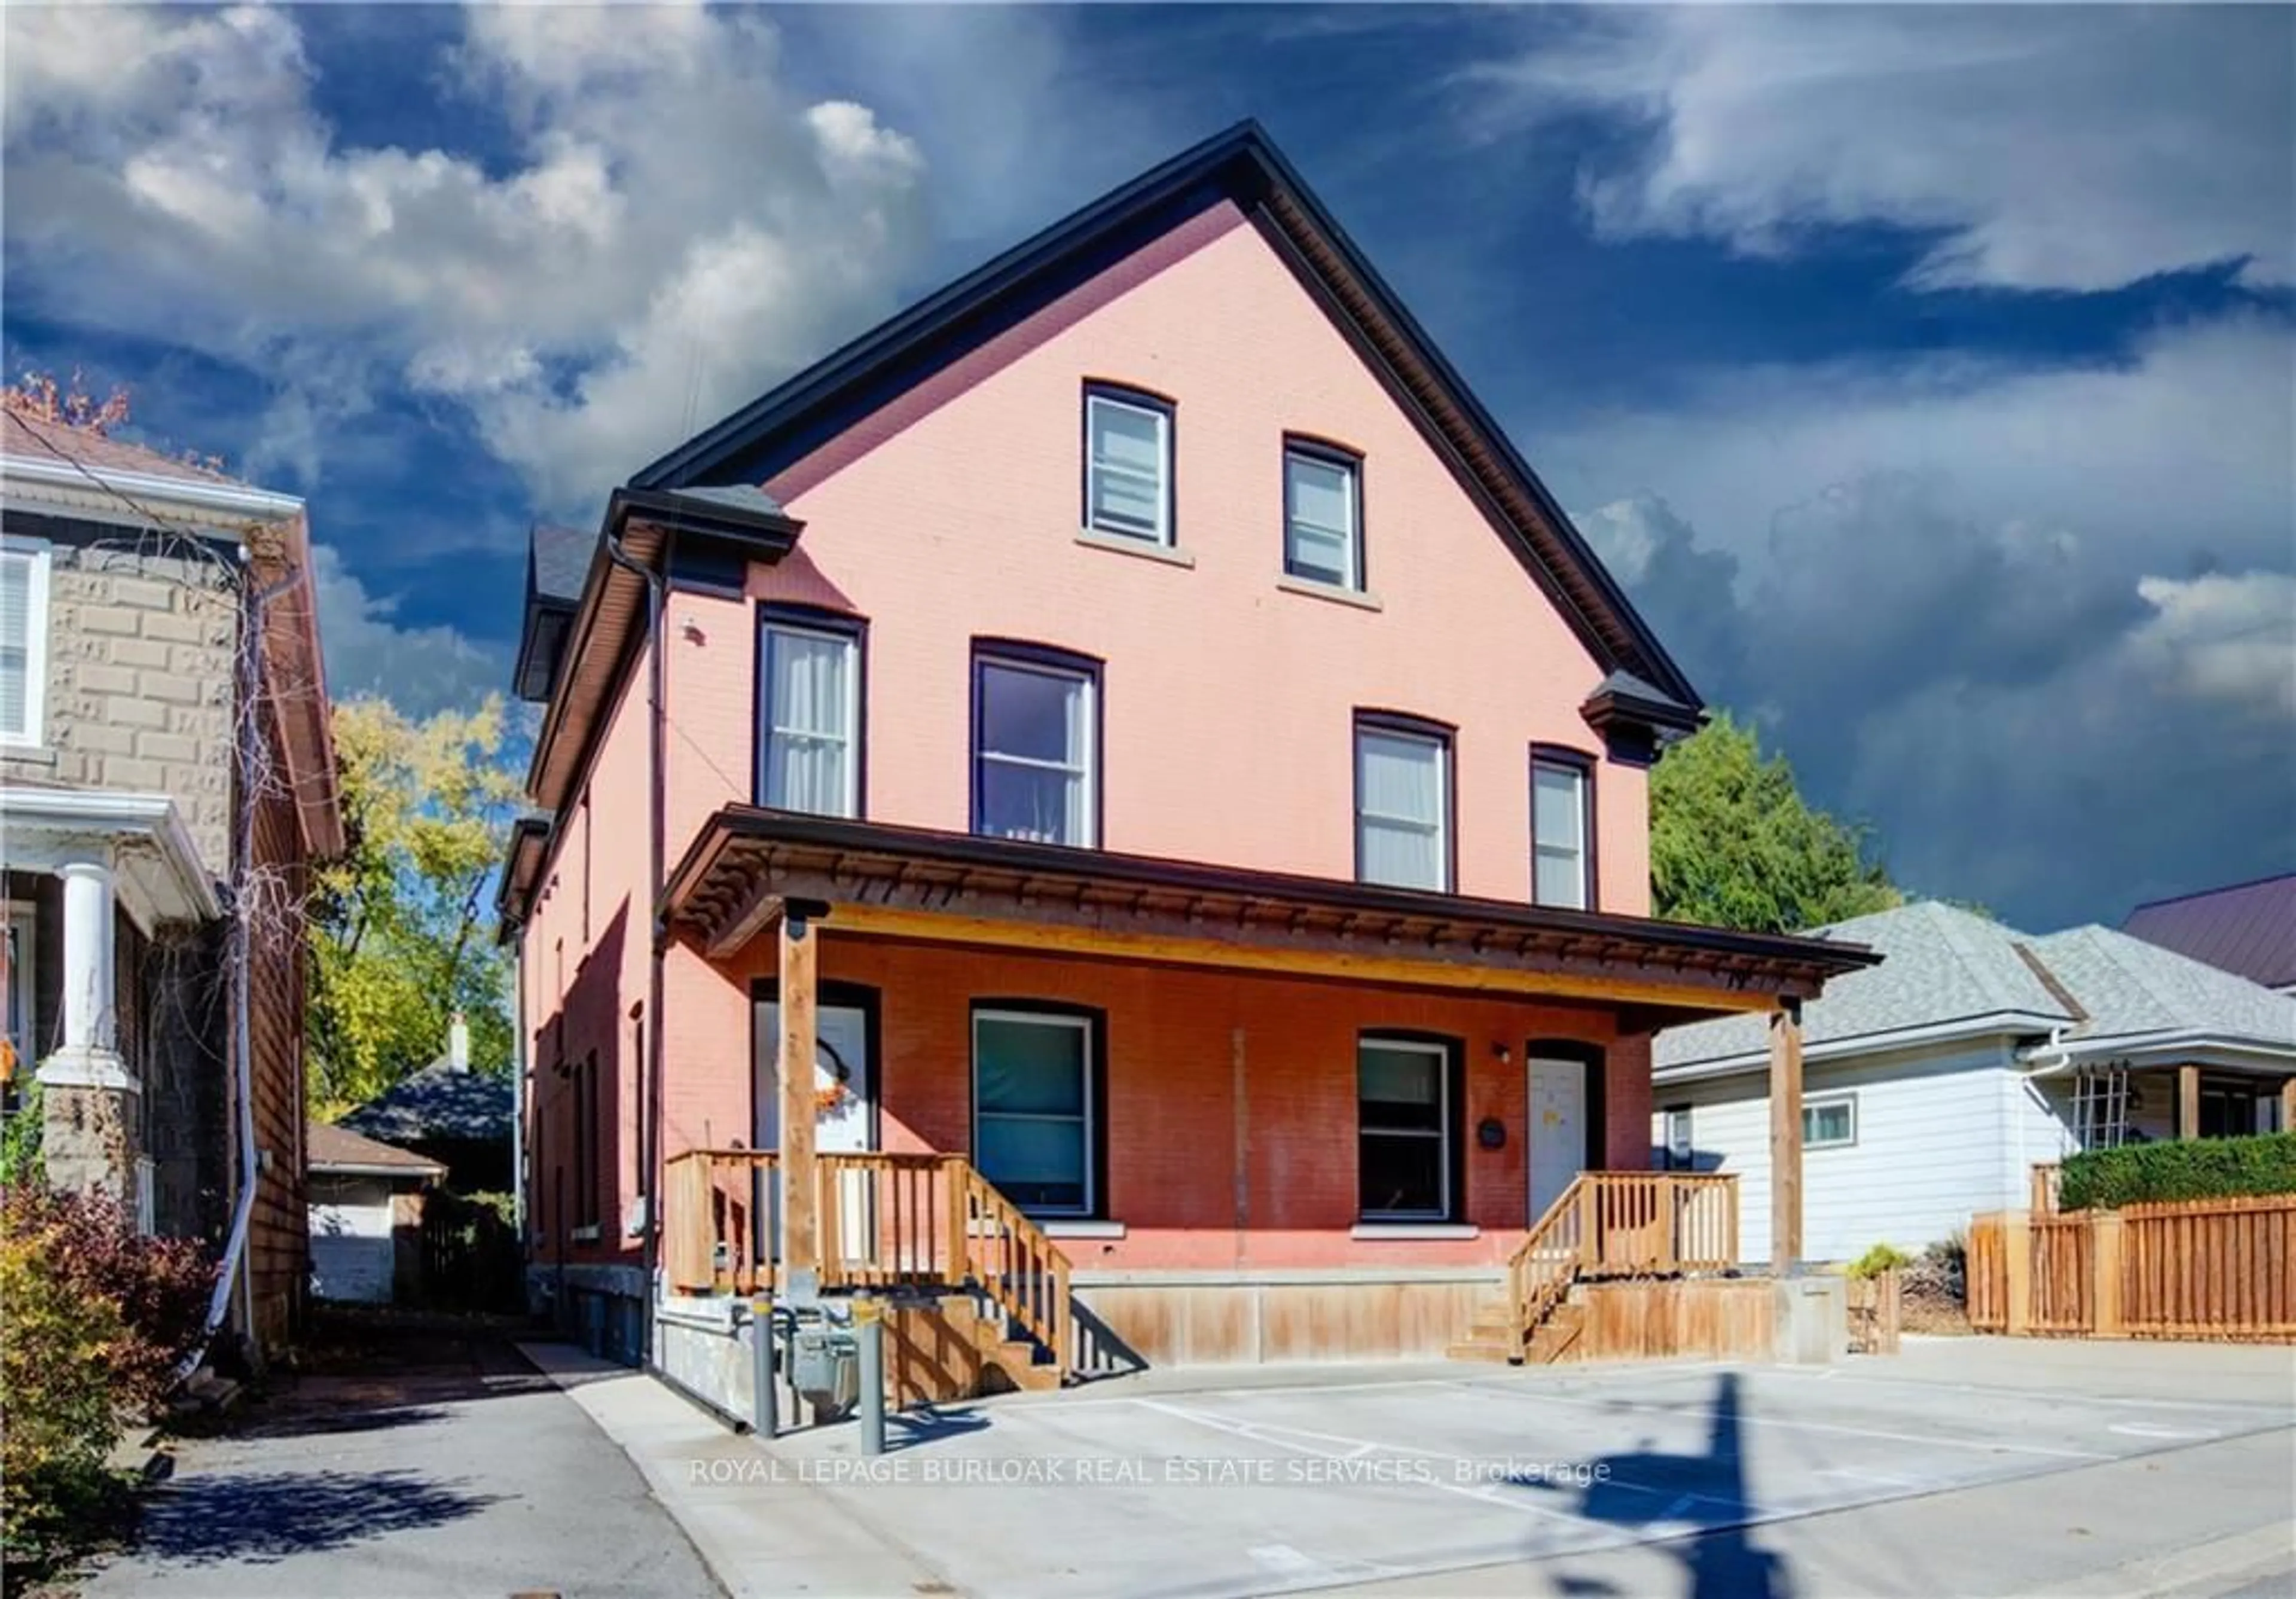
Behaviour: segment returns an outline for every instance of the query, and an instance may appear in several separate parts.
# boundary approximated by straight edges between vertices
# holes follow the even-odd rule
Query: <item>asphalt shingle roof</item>
[[[408,1176],[443,1175],[446,1168],[439,1161],[361,1135],[339,1125],[314,1123],[308,1128],[306,1144],[306,1166],[314,1172],[342,1168],[379,1168],[406,1172]]]
[[[536,525],[530,531],[530,579],[537,597],[570,603],[579,602],[597,541],[597,533],[549,525]]]
[[[443,1140],[509,1139],[513,1112],[512,1086],[507,1080],[467,1070],[455,1070],[440,1060],[411,1075],[381,1095],[346,1114],[339,1125],[367,1136],[401,1144]]]
[[[2247,980],[2103,926],[2087,925],[2037,938],[1974,914],[1934,902],[1923,902],[1817,929],[1814,936],[1865,943],[1884,954],[1882,964],[1835,979],[1803,1011],[1806,1047],[1999,1016],[2006,1019],[2002,1030],[2039,1032],[2062,1026],[2069,1040],[2203,1034],[2296,1049],[2296,1001]],[[1756,1054],[1766,1049],[1764,1018],[1749,1013],[1667,1030],[1654,1043],[1654,1066],[1661,1071]]]
[[[12,410],[0,413],[0,453],[29,460],[70,459],[101,472],[106,470],[201,482],[243,485],[237,480],[191,458],[170,455],[160,450],[85,429],[34,418]]]

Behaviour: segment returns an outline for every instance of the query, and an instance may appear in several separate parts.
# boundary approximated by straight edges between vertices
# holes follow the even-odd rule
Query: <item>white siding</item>
[[[2014,1144],[2012,1096],[2021,1095],[2006,1038],[1981,1046],[1895,1052],[1846,1063],[1808,1063],[1804,1095],[1854,1090],[1857,1096],[1857,1142],[1849,1147],[1809,1149],[1803,1159],[1804,1253],[1810,1261],[1850,1260],[1881,1241],[1911,1251],[1965,1227],[1972,1212],[2022,1206],[2027,1184]],[[1765,1074],[1757,1071],[1712,1082],[1653,1085],[1653,1144],[1663,1144],[1665,1108],[1688,1103],[1698,1168],[1740,1176],[1741,1256],[1752,1262],[1769,1256],[1768,1103]],[[2030,1160],[2046,1160],[2038,1138]]]

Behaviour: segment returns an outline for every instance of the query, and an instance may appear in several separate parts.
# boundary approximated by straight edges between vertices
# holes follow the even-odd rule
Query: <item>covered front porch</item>
[[[1125,1357],[1155,1363],[1443,1354],[1496,1310],[1518,1359],[1574,1281],[1603,1275],[1673,1276],[1735,1265],[1735,1190],[1729,1179],[1649,1170],[1649,1034],[1660,1025],[1736,1009],[1771,1014],[1782,1084],[1799,1095],[1798,1003],[1866,955],[1837,946],[731,808],[710,821],[669,882],[664,1282],[683,1294],[963,1290],[995,1304],[997,1334],[1021,1333],[1056,1374]],[[815,1071],[785,1077],[777,1062],[811,1057]]]

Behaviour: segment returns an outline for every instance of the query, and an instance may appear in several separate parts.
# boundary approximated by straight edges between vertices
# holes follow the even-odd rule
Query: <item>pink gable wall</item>
[[[1600,750],[1577,710],[1603,673],[1424,440],[1251,226],[1198,227],[1193,248],[1096,306],[1088,291],[1007,346],[972,385],[860,454],[824,452],[774,484],[807,527],[792,559],[753,572],[750,598],[824,603],[869,618],[866,816],[960,832],[969,825],[970,639],[981,635],[1030,639],[1104,659],[1104,846],[1114,850],[1345,878],[1354,874],[1351,714],[1359,706],[1405,712],[1455,725],[1458,887],[1464,893],[1521,900],[1529,896],[1528,746],[1534,741]],[[670,604],[670,847],[674,854],[718,804],[750,799],[755,618],[745,605],[681,594]],[[1087,377],[1131,383],[1173,398],[1179,566],[1078,544],[1082,386]],[[1284,590],[1281,578],[1281,445],[1287,430],[1343,442],[1361,452],[1370,610]],[[1642,914],[1649,908],[1645,773],[1606,761],[1596,767],[1602,910]]]

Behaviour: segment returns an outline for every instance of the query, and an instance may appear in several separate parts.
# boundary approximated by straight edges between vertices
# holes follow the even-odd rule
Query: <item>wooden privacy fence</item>
[[[1968,1315],[1977,1331],[2025,1334],[2279,1341],[2296,1339],[2296,1194],[2172,1202],[2056,1214],[1999,1213],[1974,1218],[1967,1243]]]

